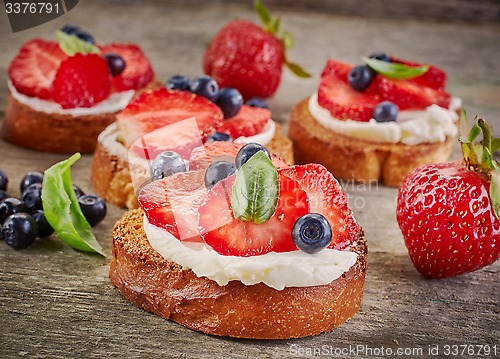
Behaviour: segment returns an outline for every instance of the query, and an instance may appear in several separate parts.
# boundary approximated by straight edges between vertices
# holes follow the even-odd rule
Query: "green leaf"
[[[231,202],[231,206],[235,217],[242,221],[253,222],[260,224],[270,219],[274,213],[276,208],[279,196],[279,189],[278,174],[275,166],[266,154],[262,151],[258,151],[240,168],[236,175],[235,181],[232,189]]]
[[[490,192],[489,194],[492,208],[497,219],[500,219],[498,209],[500,202],[500,170],[494,170],[496,171],[492,171],[491,176]]]
[[[284,31],[282,36],[282,40],[285,48],[288,49],[290,49],[294,47],[294,41],[293,37],[290,32],[286,31]]]
[[[307,78],[311,77],[311,74],[309,73],[299,65],[295,63],[289,62],[287,60],[286,64],[287,66],[291,71],[293,73],[300,78]]]
[[[62,51],[66,53],[68,56],[72,56],[78,53],[85,54],[94,53],[99,54],[101,53],[100,49],[96,46],[90,43],[80,39],[74,35],[70,35],[61,31],[56,31],[56,39]]]
[[[462,138],[468,138],[469,131],[468,126],[467,116],[466,113],[465,108],[462,108],[461,110],[460,123],[460,137],[461,142],[465,142],[467,141],[462,141]]]
[[[500,149],[500,138],[493,138],[491,142],[491,152],[493,153]]]
[[[470,131],[468,136],[468,140],[469,142],[473,142],[479,135],[482,132],[480,126],[479,126],[477,121],[476,121]]]
[[[414,67],[398,63],[391,63],[379,60],[366,57],[362,57],[362,61],[375,71],[380,74],[386,77],[393,79],[410,79],[421,76],[430,68],[426,65],[422,66]]]
[[[42,203],[46,218],[49,223],[54,229],[59,238],[73,248],[81,251],[101,254],[105,256],[99,243],[96,239],[88,222],[82,212],[72,185],[70,168],[81,156],[78,152],[68,159],[60,162],[54,165],[45,171],[42,186]]]
[[[254,3],[254,8],[261,20],[266,29],[270,31],[272,28],[273,17],[272,16],[268,9],[264,6],[260,0],[255,0]]]
[[[278,34],[280,29],[281,22],[280,18],[276,17],[273,17],[271,22],[270,25],[270,32],[274,34]]]

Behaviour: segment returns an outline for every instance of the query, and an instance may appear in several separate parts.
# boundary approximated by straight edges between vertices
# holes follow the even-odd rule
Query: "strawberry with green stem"
[[[255,97],[266,98],[270,97],[276,92],[281,80],[283,63],[299,77],[310,77],[308,73],[297,64],[289,61],[286,55],[286,49],[293,47],[293,39],[290,33],[283,31],[280,39],[278,36],[280,32],[280,19],[271,15],[269,11],[258,0],[253,4],[264,25],[263,29],[250,21],[242,20],[234,20],[222,28],[214,37],[204,55],[203,62],[204,72],[214,78],[218,83],[220,87],[232,87],[238,89],[245,99]]]
[[[500,254],[500,221],[498,211],[500,200],[500,163],[493,158],[492,153],[500,147],[500,138],[493,139],[491,127],[482,118],[476,118],[475,124],[467,134],[467,122],[464,111],[462,111],[460,140],[462,144],[463,160],[456,162],[426,165],[416,169],[407,176],[399,190],[397,209],[397,220],[402,232],[411,259],[418,271],[427,278],[444,278],[470,272],[491,264],[497,260]],[[483,139],[480,143],[473,143],[482,132]]]

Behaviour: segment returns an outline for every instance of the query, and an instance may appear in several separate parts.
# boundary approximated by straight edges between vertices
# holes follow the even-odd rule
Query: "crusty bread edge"
[[[357,313],[362,300],[367,263],[367,244],[361,229],[357,240],[351,249],[359,255],[357,261],[352,268],[330,284],[311,287],[288,287],[282,290],[276,290],[261,283],[249,286],[245,285],[238,281],[231,281],[225,286],[219,286],[216,282],[204,277],[198,277],[191,269],[183,269],[180,265],[166,260],[150,246],[143,228],[143,213],[140,209],[127,212],[116,224],[113,231],[113,256],[110,266],[110,279],[123,295],[136,306],[178,323],[190,329],[213,335],[258,339],[284,339],[310,336],[329,331],[343,323]]]
[[[415,168],[425,164],[443,162],[447,160],[451,152],[455,138],[448,137],[443,143],[426,143],[415,145],[411,145],[387,143],[380,143],[349,137],[324,128],[320,123],[316,121],[308,110],[308,98],[296,103],[291,113],[288,135],[294,144],[295,163],[300,164],[313,162],[325,165],[336,178],[348,180],[352,179],[360,182],[380,181],[389,186],[399,186],[407,175]]]

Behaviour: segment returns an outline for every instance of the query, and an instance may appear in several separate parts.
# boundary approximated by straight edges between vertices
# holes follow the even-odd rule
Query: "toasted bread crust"
[[[37,111],[30,107],[17,101],[12,95],[9,95],[2,131],[2,136],[8,141],[19,146],[45,152],[60,153],[72,153],[77,152],[90,153],[94,150],[99,133],[116,120],[115,113],[109,113],[98,115],[88,115],[75,117],[71,115],[67,115]]]
[[[291,115],[288,135],[294,142],[295,163],[300,164],[314,162],[324,164],[338,179],[351,179],[359,181],[381,181],[389,186],[399,186],[408,173],[417,167],[426,164],[446,161],[450,154],[455,139],[448,137],[444,143],[426,143],[415,145],[411,145],[387,143],[380,143],[349,137],[332,131],[325,128],[313,118],[308,109],[308,99],[304,99],[294,106]]]
[[[126,213],[116,224],[113,231],[113,256],[110,266],[110,279],[123,295],[136,306],[178,323],[188,328],[213,335],[260,339],[283,339],[309,336],[332,330],[356,314],[361,303],[367,266],[367,250],[366,241],[361,230],[353,250],[359,255],[356,264],[347,272],[330,284],[311,287],[289,287],[282,290],[276,290],[261,283],[255,285],[247,286],[238,281],[231,281],[225,286],[219,286],[216,282],[204,277],[198,277],[191,269],[183,269],[180,265],[166,260],[150,246],[143,228],[143,210],[133,210]]]
[[[116,206],[131,209],[138,208],[138,204],[127,162],[114,155],[110,154],[106,148],[100,143],[98,143],[95,150],[91,170],[91,181],[94,189],[97,194]],[[291,140],[284,136],[281,132],[279,124],[276,124],[277,127],[275,135],[270,143],[266,146],[270,152],[275,154],[282,158],[289,164],[293,164],[293,152]]]

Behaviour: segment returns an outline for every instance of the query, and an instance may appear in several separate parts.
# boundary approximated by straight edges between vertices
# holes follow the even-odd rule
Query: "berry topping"
[[[350,119],[360,121],[369,121],[372,117],[373,110],[380,101],[380,98],[375,91],[375,81],[363,92],[357,92],[348,83],[348,75],[352,68],[352,65],[329,59],[322,73],[318,91],[318,102],[320,106],[328,110],[334,118],[343,120]]]
[[[255,1],[255,7],[263,23],[264,28],[246,20],[233,20],[222,28],[215,36],[204,54],[203,63],[204,72],[214,78],[221,87],[232,87],[238,89],[245,99],[256,97],[268,98],[272,96],[277,90],[281,80],[283,64],[287,65],[292,72],[301,77],[311,76],[298,65],[288,61],[284,50],[293,46],[293,40],[289,32],[284,31],[281,40],[278,36],[280,20],[270,14],[260,1]]]
[[[73,184],[73,189],[75,192],[77,198],[81,197],[81,196],[85,195],[84,191],[79,188],[78,186],[74,185]]]
[[[243,104],[243,99],[239,91],[233,88],[222,88],[219,93],[216,103],[221,109],[224,115],[224,118],[230,118],[236,115],[240,110]]]
[[[25,43],[11,63],[8,70],[9,78],[17,91],[25,95],[42,99],[52,99],[52,85],[58,69],[62,61],[66,59],[67,55],[62,51],[57,42],[39,39],[35,39]]]
[[[76,31],[80,29],[77,25],[69,24],[65,24],[60,30],[65,33],[71,35],[76,32]]]
[[[166,88],[172,90],[176,89],[180,90],[184,90],[188,91],[190,87],[190,79],[183,75],[175,75],[171,77],[170,77],[165,84]]]
[[[385,53],[374,53],[370,55],[369,58],[378,60],[386,62],[392,62],[391,58]]]
[[[8,198],[4,200],[4,201],[0,203],[0,225],[4,222],[7,217],[13,214],[17,213],[26,212],[26,208],[25,203],[16,198]]]
[[[142,93],[133,99],[129,104],[117,117],[121,136],[126,146],[130,146],[133,142],[147,134],[168,125],[191,118],[195,118],[198,129],[194,135],[203,139],[217,127],[222,120],[223,116],[222,112],[218,106],[205,98],[185,91],[169,90],[163,87],[152,91],[147,91]]]
[[[213,102],[216,102],[219,94],[219,86],[215,80],[209,76],[201,76],[195,78],[190,85],[190,91],[196,94],[204,97]]]
[[[119,92],[121,91],[142,89],[148,85],[154,78],[154,73],[151,65],[148,59],[138,45],[130,44],[124,44],[112,43],[101,48],[103,53],[114,53],[119,55],[125,62],[126,66],[123,72],[119,75],[112,78],[113,86],[113,91]]]
[[[209,190],[215,186],[218,182],[234,174],[236,171],[235,165],[233,163],[225,161],[218,161],[211,164],[206,170],[204,179],[205,185]]]
[[[312,213],[304,215],[297,220],[294,225],[292,231],[292,239],[297,248],[307,253],[313,254],[318,252],[327,247],[330,243],[332,239],[332,230],[329,223],[325,217],[320,214]]]
[[[352,68],[349,72],[348,77],[348,81],[351,86],[355,91],[362,92],[366,90],[372,82],[375,76],[375,72],[364,65],[357,65]]]
[[[120,75],[124,70],[126,66],[126,64],[123,58],[119,55],[115,53],[107,53],[103,55],[106,60],[107,60],[108,66],[113,77]]]
[[[425,165],[414,170],[403,181],[398,194],[396,217],[411,259],[417,270],[424,276],[430,278],[440,278],[453,276],[476,270],[497,261],[500,254],[500,221],[498,217],[500,170],[500,164],[491,157],[494,142],[498,145],[498,139],[491,138],[491,129],[482,119],[478,119],[471,131],[467,134],[467,124],[462,110],[461,138],[464,161]],[[483,137],[481,144],[475,144],[474,140],[482,131]]]
[[[79,53],[62,62],[56,74],[52,87],[53,99],[64,108],[91,107],[102,101],[108,97],[111,91],[111,74],[106,60],[98,54],[89,54],[83,55]]]
[[[5,191],[7,190],[8,182],[9,181],[8,178],[7,174],[2,170],[0,168],[0,190]]]
[[[27,213],[30,213],[36,210],[43,210],[41,197],[42,189],[42,185],[39,183],[34,183],[29,186],[22,194],[22,200],[25,204]]]
[[[71,35],[73,35],[82,40],[91,44],[95,44],[95,40],[91,34],[85,31],[78,28],[72,32]]]
[[[269,108],[267,104],[264,99],[257,97],[253,97],[246,101],[245,104],[248,106],[262,108],[268,109]]]
[[[3,240],[10,246],[15,249],[22,249],[27,247],[33,243],[37,236],[38,228],[35,219],[31,216],[25,213],[15,213],[17,214],[10,215],[4,222],[0,230],[0,234]]]
[[[78,199],[80,207],[85,217],[89,223],[92,227],[96,225],[102,221],[105,217],[107,212],[107,208],[105,203],[103,199],[97,196],[93,195],[84,195]]]
[[[2,190],[0,190],[0,203],[2,203],[5,199],[10,198],[10,197],[6,191]]]
[[[171,151],[166,151],[159,154],[154,160],[151,167],[151,180],[153,181],[157,180],[173,175],[173,174],[187,171],[186,166],[184,161],[178,153]]]
[[[428,70],[421,76],[414,78],[413,81],[420,84],[424,86],[428,86],[434,89],[444,91],[446,86],[447,81],[447,77],[445,71],[438,67],[434,65],[428,65]],[[422,66],[422,64],[415,62],[410,61],[392,57],[392,62],[403,64],[412,67],[417,67]]]
[[[297,219],[309,211],[308,199],[306,194],[301,188],[298,182],[283,175],[279,174],[279,197],[275,212],[270,219],[260,224],[241,221],[235,217],[231,208],[229,196],[235,177],[233,176],[221,181],[214,186],[203,205],[199,208],[199,223],[200,233],[204,241],[221,255],[250,256],[264,254],[272,251],[279,252],[294,251],[296,247],[293,242],[291,236],[293,226]]]
[[[265,153],[270,159],[272,157],[271,156],[269,152],[265,147],[260,144],[256,143],[248,143],[241,148],[237,154],[235,160],[235,164],[237,169],[240,169],[242,165],[246,163],[250,158],[258,152],[261,151]]]
[[[387,122],[396,121],[396,120],[399,110],[398,106],[393,103],[389,101],[384,101],[379,104],[374,110],[373,114],[373,118],[378,122]]]
[[[32,212],[31,211],[31,215],[35,220],[37,224],[38,230],[38,237],[43,238],[49,237],[50,235],[54,233],[54,230],[47,221],[43,210],[36,210]]]
[[[247,137],[253,136],[262,132],[265,126],[271,118],[271,114],[269,110],[264,108],[253,107],[246,105],[242,105],[240,111],[234,116],[223,121],[221,125],[217,129],[217,131],[229,134],[234,139],[242,136]]]
[[[20,192],[22,193],[31,185],[37,183],[41,184],[43,182],[44,174],[40,172],[36,171],[31,171],[33,172],[28,172],[23,178],[21,181],[20,186]]]
[[[216,131],[208,136],[207,137],[205,143],[209,143],[217,141],[227,141],[229,142],[233,141],[232,137],[228,134]]]

